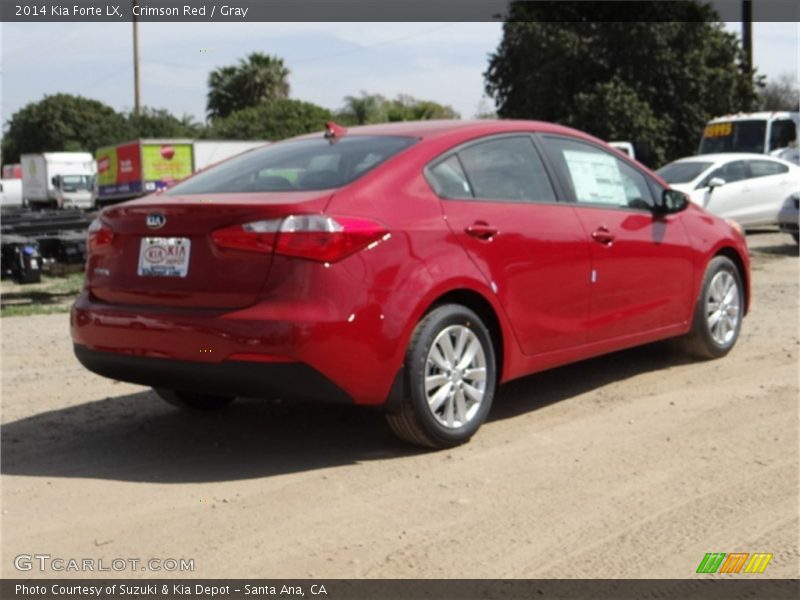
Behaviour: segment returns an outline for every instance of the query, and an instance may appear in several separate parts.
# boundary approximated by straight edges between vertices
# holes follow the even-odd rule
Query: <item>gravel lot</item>
[[[762,577],[799,577],[798,540],[798,255],[788,235],[769,233],[751,236],[755,300],[737,348],[726,358],[712,362],[690,362],[670,344],[659,344],[611,355],[520,380],[502,388],[490,420],[469,445],[445,452],[419,452],[395,441],[379,414],[345,407],[314,407],[243,401],[216,415],[178,413],[143,387],[108,381],[83,370],[72,355],[66,314],[2,318],[2,577],[41,576],[39,572],[20,573],[12,566],[15,555],[41,553],[64,558],[194,558],[194,577],[533,577],[691,578],[705,552],[772,552],[775,556]],[[140,576],[182,576],[187,573],[142,572]]]

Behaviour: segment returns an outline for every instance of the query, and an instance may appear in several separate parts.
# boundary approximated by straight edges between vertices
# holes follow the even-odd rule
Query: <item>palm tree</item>
[[[282,59],[278,57],[255,52],[250,54],[245,61],[241,58],[238,65],[221,67],[211,72],[208,79],[209,90],[207,102],[208,116],[212,119],[227,116],[235,111],[275,100],[288,98],[290,89],[288,79],[290,72],[285,66]]]
[[[386,121],[386,99],[382,96],[377,94],[371,95],[363,90],[359,96],[346,96],[344,99],[344,107],[339,113],[344,119],[357,125],[382,122]]]

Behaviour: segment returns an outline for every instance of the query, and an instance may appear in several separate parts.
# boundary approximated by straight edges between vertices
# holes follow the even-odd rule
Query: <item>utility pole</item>
[[[752,0],[742,0],[742,44],[745,57],[745,68],[748,72],[752,72],[753,66],[752,37]]]
[[[141,109],[140,84],[139,57],[139,41],[138,18],[134,13],[132,17],[133,33],[134,75],[134,113],[139,116]],[[132,7],[138,6],[138,0],[132,0]]]

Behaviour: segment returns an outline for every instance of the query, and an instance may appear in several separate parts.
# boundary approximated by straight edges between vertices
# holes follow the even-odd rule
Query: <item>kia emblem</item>
[[[159,213],[150,213],[146,218],[146,223],[147,227],[152,229],[156,229],[160,228],[164,226],[166,222],[166,218],[163,214]]]

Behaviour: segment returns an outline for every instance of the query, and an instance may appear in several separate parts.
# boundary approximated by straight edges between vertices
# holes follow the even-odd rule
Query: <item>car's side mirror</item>
[[[60,176],[56,175],[51,178],[51,183],[57,188],[59,187],[60,183]]]
[[[688,195],[673,189],[667,189],[663,191],[660,201],[657,205],[657,211],[663,214],[670,214],[679,212],[687,208],[690,201]]]
[[[721,186],[725,185],[726,181],[723,179],[719,177],[715,177],[711,179],[710,179],[708,183],[708,187],[712,190],[717,187],[721,187]]]

